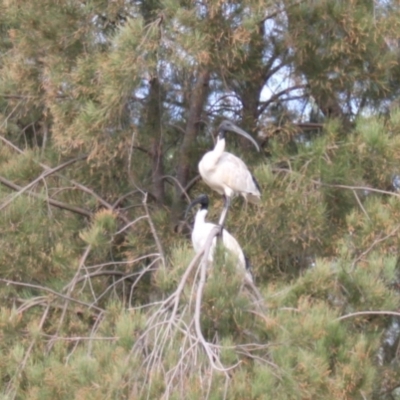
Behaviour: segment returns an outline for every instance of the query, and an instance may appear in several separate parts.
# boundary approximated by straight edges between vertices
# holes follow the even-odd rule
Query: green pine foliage
[[[191,2],[183,0],[136,1],[0,0],[0,365],[0,399],[367,399],[382,400],[399,399],[399,289],[400,203],[395,178],[400,175],[400,110],[396,98],[400,88],[398,46],[400,10],[395,1],[285,1],[281,4],[261,0]],[[230,135],[227,149],[245,160],[264,192],[259,206],[247,204],[240,198],[234,199],[225,224],[251,261],[256,290],[244,278],[231,254],[218,245],[212,265],[194,253],[189,239],[193,217],[183,218],[185,204],[202,192],[210,196],[209,222],[217,222],[224,200],[196,178],[198,160],[214,144],[211,134],[221,120],[235,120],[262,144],[260,155]]]

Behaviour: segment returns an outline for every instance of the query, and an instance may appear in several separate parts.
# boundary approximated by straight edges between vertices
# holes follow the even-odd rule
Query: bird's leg
[[[223,228],[226,217],[231,201],[230,197],[225,195],[224,196],[224,207],[219,220],[219,225],[222,233]]]

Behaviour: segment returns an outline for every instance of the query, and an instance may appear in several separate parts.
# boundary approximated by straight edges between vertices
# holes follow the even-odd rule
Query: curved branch
[[[87,158],[89,156],[87,155],[83,155],[81,156],[76,158],[68,161],[44,172],[38,177],[20,190],[13,196],[8,200],[3,203],[0,207],[0,211],[1,210],[5,208],[10,204],[20,195],[29,189],[33,186],[38,182],[44,178],[59,171],[76,162]]]
[[[66,300],[69,301],[85,306],[89,308],[92,308],[100,312],[105,312],[105,310],[101,308],[73,298],[69,296],[65,295],[64,295],[49,288],[43,286],[26,283],[22,282],[18,282],[6,279],[4,279],[0,278],[0,282],[2,282],[8,285],[18,286],[31,288],[47,292],[56,295],[56,296]]]
[[[139,146],[134,145],[130,147],[133,149],[135,149],[140,151],[148,155],[149,156],[151,156],[151,152],[144,148],[140,146]]]
[[[91,189],[76,181],[72,179],[67,178],[57,173],[57,177],[58,176],[63,179],[68,179],[68,181],[74,185],[79,189],[87,193],[96,198],[98,202],[108,209],[110,210],[114,210],[112,205],[110,204],[101,197]],[[2,136],[0,136],[0,140],[16,151],[20,154],[24,154],[24,151],[19,148],[9,141]],[[119,218],[126,223],[130,223],[129,219],[125,217],[122,213],[117,213],[118,218]],[[36,163],[41,166],[45,171],[53,171],[53,169],[46,165],[40,162]]]
[[[50,198],[43,199],[41,195],[31,191],[27,191],[29,195],[40,200],[47,201],[51,205],[58,208],[67,210],[89,218],[92,216],[92,213],[89,211],[79,207],[70,205]],[[1,176],[0,177],[0,183],[7,187],[16,191],[20,191],[24,188],[12,182]]]
[[[266,108],[280,97],[291,92],[291,91],[299,89],[303,89],[307,87],[307,85],[303,84],[301,85],[296,85],[285,89],[271,96],[267,101],[263,102],[260,106],[258,111],[259,113],[260,114],[265,111]]]
[[[335,319],[335,321],[340,321],[353,317],[361,316],[376,315],[389,315],[393,316],[400,317],[400,313],[399,312],[389,311],[359,311],[361,312],[356,312],[344,315]]]

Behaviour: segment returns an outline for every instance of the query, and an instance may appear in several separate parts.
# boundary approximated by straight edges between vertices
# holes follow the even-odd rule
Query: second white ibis
[[[202,194],[192,201],[187,208],[185,216],[186,218],[191,208],[198,204],[201,206],[197,213],[196,213],[194,225],[191,237],[193,246],[196,253],[200,252],[203,248],[211,231],[216,225],[205,220],[208,211],[209,201],[207,194]],[[237,259],[237,267],[244,275],[245,282],[253,283],[253,279],[249,269],[249,264],[237,240],[227,231],[224,228],[219,235],[225,248]],[[212,264],[217,242],[217,237],[213,239],[212,246],[209,253],[208,262]]]

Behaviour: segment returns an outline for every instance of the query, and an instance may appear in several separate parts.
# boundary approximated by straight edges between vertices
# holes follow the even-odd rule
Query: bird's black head
[[[235,125],[231,122],[227,120],[225,120],[219,125],[218,130],[218,137],[221,139],[225,138],[225,135],[227,131],[235,131]]]
[[[204,194],[201,194],[189,204],[186,210],[185,214],[185,218],[186,220],[189,213],[189,212],[195,205],[200,204],[201,206],[201,210],[208,210],[209,203],[209,199],[208,195]]]
[[[229,131],[239,134],[247,139],[252,142],[255,147],[256,147],[257,151],[261,151],[256,141],[246,132],[231,122],[227,120],[225,120],[219,125],[218,130],[218,138],[220,139],[224,139],[225,137],[226,132]]]

